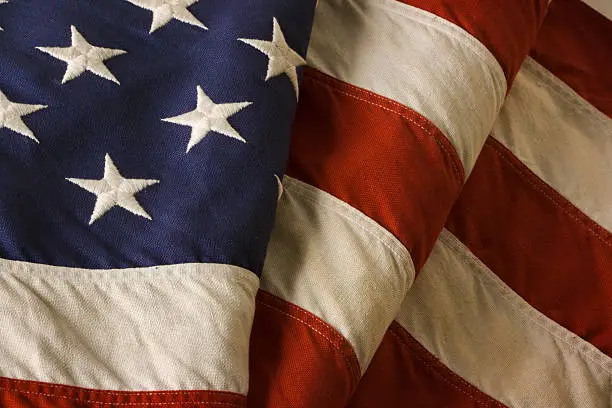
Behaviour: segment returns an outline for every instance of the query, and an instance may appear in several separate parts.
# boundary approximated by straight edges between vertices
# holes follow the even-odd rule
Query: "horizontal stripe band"
[[[140,392],[95,390],[70,386],[4,378],[0,378],[0,406],[14,408],[78,408],[127,407],[132,408],[173,407],[228,408],[244,408],[248,405],[245,395],[219,391],[160,391]]]
[[[347,408],[394,407],[404,407],[407,401],[417,401],[419,407],[485,408],[506,408],[503,404],[493,399],[450,370],[420,344],[395,321],[386,334],[371,364],[361,380]]]
[[[389,98],[414,110],[429,120],[448,137],[455,147],[463,163],[465,170],[469,173],[501,107],[506,93],[506,80],[501,66],[487,48],[464,30],[435,15],[393,0],[321,0],[316,12],[308,59],[311,66],[338,79]]]
[[[250,385],[248,397],[248,406],[254,408],[281,407],[318,407],[343,408],[357,386],[361,375],[360,367],[352,347],[348,341],[327,323],[312,314],[293,304],[260,290],[257,296],[257,305],[251,338],[250,369]]]
[[[588,341],[612,357],[612,275],[612,234],[593,221],[540,179],[500,143],[491,137],[485,145],[475,168],[448,218],[447,227],[458,238],[503,281],[535,308],[550,318]]]
[[[408,252],[395,237],[366,216],[343,202],[320,190],[286,176],[284,180],[285,192],[281,199],[277,213],[277,221],[271,239],[262,277],[261,288],[286,301],[293,303],[327,322],[347,339],[353,347],[362,371],[366,369],[386,330],[399,310],[399,306],[414,278],[414,268]]]
[[[246,394],[248,389],[248,351],[258,277],[243,268],[217,264],[190,264],[116,270],[86,270],[0,260],[0,338],[0,375],[5,377],[46,382],[106,390],[220,390]]]
[[[484,392],[503,403],[514,408],[565,407],[609,407],[612,402],[612,360],[593,346],[539,313],[509,288],[463,246],[452,234],[444,230],[428,262],[407,297],[397,320],[418,341],[453,371]]]
[[[464,175],[461,162],[450,142],[433,124],[414,111],[388,99],[338,80],[312,69],[307,69],[302,82],[301,95],[293,132],[287,174],[331,194],[368,216],[397,237],[408,250],[417,269],[421,268],[431,249],[451,207],[463,184]]]
[[[523,60],[531,48],[548,9],[549,0],[521,0],[501,2],[498,0],[397,0],[403,3],[428,11],[460,27],[468,32],[489,49],[499,62],[505,73],[509,85],[517,73]]]
[[[610,44],[612,40],[612,21],[601,15],[580,0],[565,0],[552,2],[550,9],[538,34],[537,40],[531,52],[532,57],[565,83],[595,107],[612,118],[612,75],[610,75],[610,66],[612,66],[612,52],[610,52]],[[612,8],[612,3],[608,0],[600,0],[608,3]]]
[[[571,89],[532,59],[528,57],[517,77],[493,130],[493,137],[503,144],[533,172],[586,214],[605,228],[612,232],[612,159],[612,119],[594,108]]]

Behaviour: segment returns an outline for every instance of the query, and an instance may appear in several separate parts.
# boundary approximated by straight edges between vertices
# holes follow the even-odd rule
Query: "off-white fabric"
[[[556,77],[532,59],[527,58],[521,68],[494,128],[493,136],[507,147],[533,172],[596,222],[612,232],[612,119],[596,109]]]
[[[538,312],[508,287],[449,232],[444,230],[435,246],[432,254],[406,297],[397,321],[426,348],[454,372],[490,396],[512,408],[609,408],[612,404],[612,359],[590,344]]]
[[[596,10],[610,20],[612,20],[612,1],[608,0],[583,0],[587,5]]]
[[[311,66],[336,78],[394,100],[422,114],[447,136],[457,150],[467,174],[471,169],[491,129],[504,100],[507,84],[500,64],[484,45],[461,28],[433,14],[394,0],[321,0],[317,9],[307,60]]]
[[[109,390],[224,390],[246,394],[248,389],[248,351],[258,279],[252,272],[236,267],[214,264],[190,264],[119,270],[85,270],[5,260],[0,260],[0,376]]]
[[[316,188],[286,176],[284,180],[285,191],[279,203],[275,228],[270,242],[261,282],[261,288],[316,315],[339,331],[352,345],[360,364],[362,371],[366,369],[386,330],[398,312],[403,299],[414,278],[414,266],[406,249],[393,235],[365,215],[338,199]]]

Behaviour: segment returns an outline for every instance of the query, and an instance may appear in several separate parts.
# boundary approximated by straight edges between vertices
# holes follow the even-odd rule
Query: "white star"
[[[174,18],[182,22],[190,24],[206,30],[209,29],[197,19],[187,8],[188,7],[199,1],[200,0],[126,0],[129,2],[139,7],[152,11],[153,17],[150,32],[151,33],[164,26]]]
[[[293,84],[297,97],[299,90],[298,80],[296,67],[306,65],[306,62],[297,52],[290,48],[286,41],[280,26],[276,18],[273,18],[273,37],[272,41],[267,41],[252,39],[240,39],[238,40],[250,45],[268,56],[269,60],[266,77],[266,81],[278,75],[286,74]]]
[[[44,105],[35,105],[15,103],[8,100],[8,99],[1,90],[0,92],[0,129],[7,128],[17,133],[27,137],[39,143],[33,133],[22,120],[22,116],[24,116],[42,109],[48,107]]]
[[[4,4],[8,3],[8,0],[0,0],[0,4]],[[0,27],[0,31],[3,31],[3,29],[4,28]]]
[[[113,57],[127,53],[123,50],[104,48],[91,45],[87,41],[77,30],[74,26],[71,26],[71,35],[72,45],[69,47],[35,47],[39,50],[67,63],[67,69],[61,83],[65,83],[76,78],[86,71],[89,71],[103,78],[119,84],[119,82],[109,69],[104,65],[104,61]]]
[[[191,137],[187,147],[187,153],[194,146],[200,142],[210,131],[213,131],[246,143],[246,140],[228,123],[228,118],[252,104],[251,102],[216,104],[206,95],[200,86],[197,86],[197,106],[195,110],[174,117],[162,119],[164,121],[181,125],[192,127]]]
[[[136,179],[127,179],[122,176],[113,162],[110,156],[106,153],[105,160],[104,177],[99,180],[85,179],[67,178],[67,180],[96,195],[97,199],[89,223],[90,226],[98,219],[115,206],[121,207],[136,215],[152,220],[150,216],[137,201],[134,195],[144,189],[152,185],[159,183],[159,180]]]

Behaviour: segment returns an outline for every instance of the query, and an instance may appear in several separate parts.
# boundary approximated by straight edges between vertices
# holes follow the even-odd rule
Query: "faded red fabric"
[[[360,376],[359,364],[351,346],[339,333],[319,318],[292,304],[260,290],[257,297],[257,304],[254,324],[251,335],[250,364],[250,389],[248,397],[248,408],[323,407],[343,407],[356,387]]]
[[[409,250],[417,270],[421,268],[430,252],[449,211],[463,183],[464,176],[461,162],[454,148],[448,140],[433,124],[417,113],[391,100],[345,83],[313,70],[308,70],[303,81],[299,105],[295,122],[287,174],[326,191],[361,211],[393,233]]]
[[[612,234],[594,222],[534,174],[499,142],[489,138],[464,189],[447,222],[447,228],[508,285],[536,309],[591,343],[608,355],[612,355],[612,306],[612,250]]]
[[[350,403],[347,408],[403,407],[436,408],[448,407],[457,408],[504,408],[503,404],[483,393],[450,370],[420,344],[395,321],[387,332],[372,362],[363,377]]]
[[[403,3],[428,11],[451,22],[467,31],[489,49],[496,58],[502,67],[510,85],[519,69],[522,62],[535,42],[538,30],[546,15],[548,0],[517,0],[501,2],[497,0],[397,0]]]
[[[0,407],[5,408],[104,408],[115,407],[119,408],[184,407],[225,408],[246,408],[246,397],[241,395],[228,392],[198,391],[163,391],[141,392],[113,391],[95,390],[69,386],[11,379],[0,377]]]
[[[542,27],[531,56],[598,109],[612,118],[612,24],[608,19],[579,0],[555,0],[551,4],[549,13]]]

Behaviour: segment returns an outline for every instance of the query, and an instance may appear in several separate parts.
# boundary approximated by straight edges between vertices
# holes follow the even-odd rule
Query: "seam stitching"
[[[375,231],[365,226],[362,221],[354,218],[345,212],[335,208],[334,204],[324,203],[322,199],[317,199],[306,187],[299,184],[300,182],[287,176],[286,180],[287,184],[287,189],[301,196],[318,206],[321,206],[330,210],[342,217],[358,228],[378,241],[390,251],[404,264],[408,265],[405,271],[410,285],[415,277],[415,267],[409,252],[402,244],[396,243],[381,233],[381,231]],[[371,221],[365,214],[367,223]]]
[[[95,393],[99,392],[104,394],[122,396],[138,396],[155,395],[196,394],[213,392],[216,394],[223,394],[229,396],[242,397],[242,395],[229,391],[193,390],[189,390],[171,391],[167,390],[163,391],[126,391],[122,392],[118,391],[111,391],[88,388],[75,387],[82,391]],[[57,388],[63,390],[72,388],[73,386],[48,383],[32,380],[23,380],[23,379],[0,377],[0,383],[5,381],[11,383],[35,384],[38,386],[49,388]]]
[[[581,113],[588,114],[597,125],[604,126],[608,126],[609,119],[606,114],[601,111],[582,96],[570,86],[564,82],[558,79],[546,68],[533,58],[528,56],[522,66],[528,72],[534,76],[540,81],[545,82],[559,98],[570,104],[572,108]]]
[[[290,302],[280,298],[275,295],[264,290],[261,290],[268,295],[283,302],[283,306],[285,306],[293,310],[298,313],[306,313],[311,314],[311,313],[294,304]],[[319,322],[324,328],[334,333],[337,338],[336,340],[329,338],[327,339],[337,345],[337,339],[341,341],[343,338],[330,324],[326,322],[314,315],[313,315]],[[257,302],[262,304],[280,312],[286,314],[289,312],[286,312],[269,302],[264,299],[259,299],[258,297]],[[288,315],[297,319],[298,318],[290,314]],[[307,322],[305,324],[309,324]]]
[[[490,79],[495,90],[498,90],[498,86],[504,90],[503,95],[508,87],[504,70],[497,58],[491,52],[491,51],[466,30],[437,15],[405,3],[395,3],[389,9],[396,14],[400,15],[426,27],[437,31],[447,38],[450,37],[465,46],[476,55],[487,68],[486,72],[490,73]],[[498,103],[498,111],[503,101],[503,96]],[[409,14],[406,8],[414,9],[414,12]],[[494,71],[501,72],[502,75],[494,75]],[[379,3],[382,9],[382,2]]]
[[[483,284],[496,290],[509,303],[512,308],[523,320],[527,320],[532,322],[554,338],[563,343],[572,350],[579,354],[581,359],[586,359],[595,364],[594,368],[607,375],[612,381],[612,360],[589,343],[572,332],[546,316],[530,305],[500,279],[457,238],[449,231],[444,229],[439,237],[439,241],[453,250],[455,254],[472,265],[475,277]],[[580,343],[575,345],[576,339]]]
[[[203,406],[210,405],[237,407],[242,407],[244,404],[228,402],[198,402],[194,401],[176,402],[143,402],[139,403],[131,402],[105,402],[88,399],[84,399],[39,392],[22,390],[5,387],[0,386],[0,390],[23,394],[27,394],[57,398],[73,401],[75,401],[100,405],[123,406],[157,406],[182,405],[186,404],[193,405],[199,405]]]
[[[549,194],[539,182],[544,183],[536,176],[532,174],[530,170],[526,170],[521,168],[508,157],[506,152],[503,151],[501,146],[494,143],[488,140],[487,145],[491,147],[498,156],[505,162],[518,174],[529,183],[531,187],[540,193],[554,205],[575,221],[581,226],[587,230],[607,247],[611,247],[612,243],[609,238],[605,236],[589,223],[589,221],[594,222],[597,228],[602,228],[574,206],[570,201],[563,202]],[[571,209],[567,208],[567,203],[583,215],[588,218],[588,220],[584,220],[573,212]],[[533,179],[537,177],[537,181]],[[562,195],[561,194],[555,191],[557,194]]]
[[[351,388],[354,388],[355,383],[359,380],[361,376],[359,367],[355,367],[351,362],[350,357],[346,355],[344,351],[335,341],[318,329],[304,320],[267,303],[263,300],[258,299],[257,302],[264,306],[299,322],[313,331],[317,333],[329,342],[330,345],[339,352],[345,362],[351,373]],[[328,328],[336,332],[332,327],[323,322],[324,327]],[[295,310],[301,311],[297,306]],[[289,303],[286,303],[290,306],[294,306]]]
[[[506,406],[488,396],[454,372],[447,367],[444,367],[456,377],[454,382],[450,379],[442,372],[443,368],[441,369],[421,355],[418,349],[415,354],[410,346],[403,338],[392,329],[389,331],[400,343],[409,352],[425,364],[429,370],[447,384],[456,389],[480,405],[489,406],[493,405],[502,408],[506,408]]]
[[[389,99],[385,101],[398,109],[395,110],[378,103],[376,103],[341,89],[337,84],[333,84],[329,81],[318,77],[318,75],[312,73],[306,77],[313,81],[318,82],[336,92],[377,107],[397,115],[418,127],[433,139],[440,148],[445,156],[450,160],[453,171],[457,177],[460,186],[464,184],[465,179],[462,162],[460,165],[456,162],[461,160],[449,150],[451,149],[440,140],[438,135],[425,127],[412,118],[400,111],[405,110],[413,111],[408,107],[403,105],[396,101]],[[342,82],[342,85],[360,93],[364,92],[378,99],[381,97],[364,89],[359,88],[354,85],[348,83]],[[422,116],[415,112],[415,115]]]

